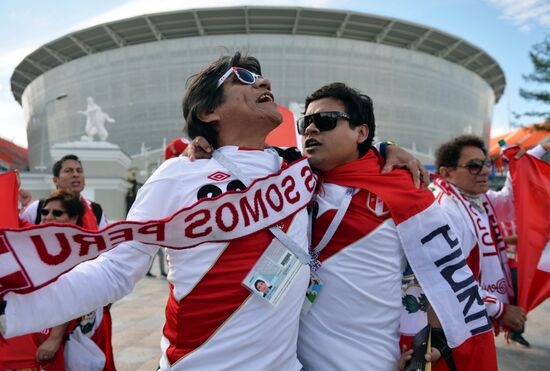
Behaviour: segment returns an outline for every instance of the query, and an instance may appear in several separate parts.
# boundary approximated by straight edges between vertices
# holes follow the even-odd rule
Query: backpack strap
[[[97,221],[98,226],[100,224],[103,212],[101,207],[99,204],[92,201],[91,200],[90,205]]]

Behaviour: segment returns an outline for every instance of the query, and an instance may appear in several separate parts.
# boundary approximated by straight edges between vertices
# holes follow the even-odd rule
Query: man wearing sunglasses
[[[471,269],[477,276],[488,313],[492,320],[497,332],[502,328],[518,331],[522,329],[526,320],[526,312],[520,307],[508,303],[514,298],[503,237],[498,228],[498,223],[514,220],[513,193],[509,174],[503,188],[498,192],[489,190],[489,177],[491,162],[487,157],[487,150],[482,139],[471,135],[463,135],[441,145],[436,153],[436,171],[441,177],[433,182],[431,187],[442,207],[455,222],[461,238],[463,252]],[[550,146],[541,144],[528,152],[539,159]],[[530,345],[521,335],[518,341],[525,346]]]
[[[127,218],[133,221],[159,220],[170,217],[183,208],[200,208],[180,232],[197,238],[202,235],[209,235],[213,240],[188,249],[168,249],[170,292],[166,308],[166,321],[161,342],[162,354],[160,370],[280,370],[299,371],[302,367],[295,354],[300,312],[310,275],[308,264],[294,264],[296,268],[285,284],[284,293],[275,307],[252,288],[245,287],[244,280],[269,246],[286,251],[270,228],[274,224],[265,220],[276,220],[275,226],[297,245],[296,253],[310,262],[307,247],[307,206],[316,183],[306,160],[299,159],[295,165],[287,164],[274,149],[264,149],[265,137],[283,121],[274,100],[269,80],[261,76],[260,62],[255,58],[236,53],[231,57],[223,57],[215,61],[189,80],[183,103],[183,112],[189,137],[204,136],[222,156],[251,180],[281,179],[280,185],[260,190],[261,200],[247,192],[241,178],[216,159],[189,162],[186,157],[177,157],[164,162],[140,190]],[[94,260],[80,264],[54,282],[28,295],[7,294],[6,321],[10,336],[43,328],[89,312],[94,308],[119,299],[130,292],[136,282],[145,276],[158,247],[133,241],[123,243]],[[253,232],[238,239],[223,239],[210,232],[214,227],[221,233],[235,227],[230,211],[239,213],[239,225],[247,224]],[[211,209],[215,198],[233,197],[241,189],[239,202],[224,204],[216,209]],[[48,310],[31,313],[44,300],[49,301]]]
[[[85,199],[81,194],[85,186],[85,180],[84,171],[80,160],[76,155],[70,154],[64,156],[52,165],[52,181],[57,190],[67,192],[74,195],[82,200],[86,206],[86,210],[84,219],[86,223],[84,227],[90,229],[100,229],[107,226],[107,220],[100,205],[92,201]],[[37,200],[30,203],[26,208],[21,211],[20,217],[27,222],[40,225],[41,209],[44,200]]]
[[[456,297],[451,286],[434,267],[451,262],[458,264],[464,259],[449,226],[450,222],[429,191],[422,191],[414,187],[410,174],[404,171],[395,171],[388,174],[380,173],[385,161],[371,145],[375,132],[375,121],[372,102],[369,97],[341,83],[333,83],[319,89],[306,98],[305,115],[297,121],[298,132],[302,134],[303,152],[322,180],[315,204],[311,250],[322,264],[317,272],[324,285],[308,313],[302,317],[298,343],[298,355],[306,370],[392,370],[397,368],[399,359],[400,319],[402,311],[402,278],[406,258],[423,285],[424,290],[443,326],[452,347],[460,348],[478,362],[482,352],[490,359],[488,364],[477,364],[476,368],[487,370],[496,369],[496,353],[484,307],[478,301],[470,303],[478,309],[473,310]],[[470,349],[472,342],[463,338],[457,343],[457,334],[467,329],[483,337],[476,349]],[[444,355],[449,365],[454,364],[461,369],[471,369],[467,357],[455,358],[446,351]],[[471,278],[469,289],[475,294],[478,290],[471,271],[466,268],[461,273]],[[479,321],[473,329],[464,315],[475,313]],[[445,238],[434,238],[442,229],[450,234]],[[437,319],[431,316],[431,323],[440,328]],[[441,347],[444,338],[438,337],[440,349],[450,349]]]

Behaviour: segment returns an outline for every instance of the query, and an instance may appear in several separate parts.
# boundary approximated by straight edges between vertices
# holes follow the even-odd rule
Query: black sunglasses
[[[476,159],[468,162],[467,164],[463,165],[457,165],[457,167],[466,168],[469,172],[470,174],[474,175],[478,175],[482,170],[484,166],[491,167],[492,163],[491,160],[487,159],[484,160]]]
[[[57,209],[49,209],[43,208],[40,210],[40,214],[45,217],[49,215],[50,213],[55,217],[59,217],[66,213],[66,211],[65,210]]]
[[[350,120],[350,116],[346,113],[342,112],[320,112],[314,114],[308,115],[301,117],[297,120],[297,130],[300,135],[304,135],[306,128],[313,123],[317,127],[319,131],[328,131],[333,129],[337,126],[338,119],[342,118],[345,119]]]

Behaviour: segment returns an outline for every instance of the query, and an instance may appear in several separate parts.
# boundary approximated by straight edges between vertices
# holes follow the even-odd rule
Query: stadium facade
[[[116,123],[106,123],[110,142],[118,145],[131,156],[145,148],[160,148],[164,138],[169,140],[180,135],[183,124],[181,102],[187,78],[218,57],[240,49],[261,59],[264,75],[270,79],[277,102],[285,106],[302,101],[308,93],[328,82],[343,81],[371,96],[374,100],[378,137],[391,139],[428,158],[436,146],[449,138],[467,132],[489,137],[493,107],[504,92],[505,77],[498,63],[484,51],[464,40],[432,28],[392,18],[347,11],[290,7],[242,7],[197,9],[147,15],[106,23],[71,33],[42,46],[27,56],[16,68],[11,79],[11,86],[15,99],[22,104],[26,119],[31,169],[40,165],[51,166],[48,148],[55,144],[81,140],[87,118],[78,112],[86,110],[86,101],[90,96]]]

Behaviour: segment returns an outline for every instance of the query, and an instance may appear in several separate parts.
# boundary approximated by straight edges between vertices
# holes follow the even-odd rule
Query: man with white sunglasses
[[[223,165],[215,159],[190,162],[184,156],[165,161],[140,190],[127,219],[135,221],[166,219],[185,207],[194,210],[180,232],[188,238],[211,235],[212,239],[193,248],[168,251],[170,293],[166,309],[166,321],[161,342],[162,354],[160,365],[161,370],[211,370],[232,369],[255,370],[300,370],[302,366],[295,355],[300,310],[309,279],[309,273],[306,232],[307,220],[306,208],[315,186],[315,180],[305,159],[289,166],[274,149],[264,149],[265,137],[283,121],[274,100],[269,80],[260,76],[260,65],[257,59],[236,53],[233,57],[221,57],[190,79],[183,102],[183,110],[187,132],[191,138],[201,135],[209,140],[229,165]],[[79,265],[53,283],[28,295],[7,294],[3,328],[5,335],[10,336],[42,329],[76,317],[125,296],[146,273],[158,247],[132,241],[123,243],[94,260]],[[246,277],[257,271],[272,282],[273,303],[261,296]],[[295,248],[284,263],[289,272],[269,266],[271,260],[287,250],[280,240],[286,237]],[[261,178],[265,187],[256,187],[256,193],[247,194],[244,178],[251,182]],[[237,226],[251,230],[249,234],[237,239],[230,238]],[[226,167],[233,166],[241,171],[243,176],[238,177]],[[228,201],[213,209],[211,199]],[[37,312],[36,308],[47,301],[48,306]],[[283,282],[277,292],[275,282]],[[269,229],[274,223],[278,232]],[[260,259],[264,267],[255,266]],[[274,238],[274,232],[285,235]]]

